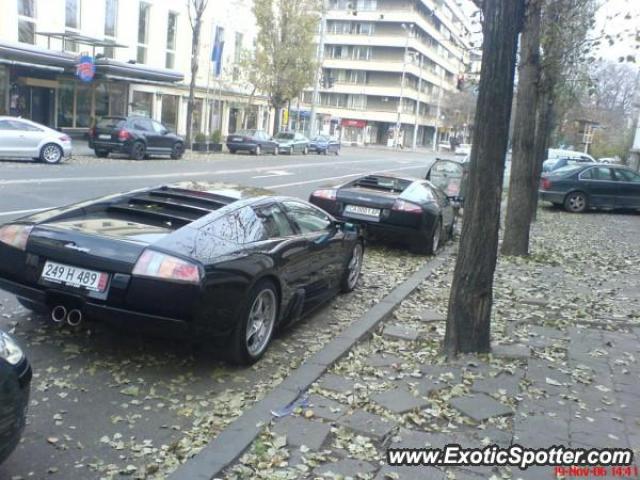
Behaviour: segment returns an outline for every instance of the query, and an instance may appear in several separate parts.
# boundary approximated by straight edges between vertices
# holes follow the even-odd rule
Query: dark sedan
[[[258,155],[265,153],[271,153],[275,155],[279,154],[279,145],[267,132],[260,130],[241,130],[228,136],[226,143],[228,149],[230,153],[234,154],[239,151],[246,151]]]
[[[563,206],[568,212],[581,213],[590,208],[619,209],[640,209],[640,174],[626,167],[590,163],[564,167],[543,176],[541,180],[539,194],[541,200],[550,202],[557,206]]]
[[[148,158],[153,155],[169,156],[173,159],[179,159],[183,156],[185,148],[184,139],[177,135],[161,124],[146,117],[138,116],[131,116],[127,117],[105,117],[99,120],[96,125],[89,133],[89,147],[93,149],[97,157],[103,158],[107,157],[112,153],[127,154],[131,159],[138,160]]]
[[[190,182],[115,195],[37,214],[0,227],[0,288],[15,294],[23,305],[35,311],[47,307],[53,321],[77,326],[85,318],[102,320],[130,328],[137,324],[161,333],[202,340],[217,349],[224,349],[231,361],[244,364],[256,361],[265,351],[275,328],[292,322],[341,291],[353,290],[359,278],[363,255],[363,242],[357,226],[336,220],[325,212],[301,200],[277,196],[266,190],[200,182]]]
[[[421,179],[381,174],[362,177],[340,186],[319,189],[311,194],[310,201],[338,218],[364,225],[368,233],[377,236],[407,243],[417,252],[435,254],[445,238],[453,235],[455,216],[451,202],[443,192],[428,181]]]
[[[339,141],[335,139],[325,135],[319,135],[310,141],[309,146],[309,150],[318,154],[322,154],[326,155],[330,153],[337,155],[339,155],[341,145]]]
[[[30,392],[30,385],[32,374],[30,365],[25,355],[15,341],[6,333],[0,330],[0,464],[13,452],[19,442],[24,428]]]

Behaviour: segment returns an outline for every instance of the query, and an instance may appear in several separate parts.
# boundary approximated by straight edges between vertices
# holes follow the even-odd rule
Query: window
[[[175,52],[176,48],[177,26],[178,14],[174,12],[169,12],[168,16],[167,25],[167,33],[166,56],[165,67],[169,69],[175,69]]]
[[[66,81],[62,81],[59,86],[58,91],[58,116],[57,127],[73,127],[74,111],[74,106],[75,84],[72,82]]]
[[[105,0],[105,19],[104,34],[107,40],[115,40],[117,33],[117,18],[118,4],[117,0]],[[115,51],[114,47],[104,47],[103,54],[108,58],[115,58]]]
[[[136,119],[132,119],[131,123],[131,127],[135,130],[144,131],[153,131],[152,123],[148,120],[143,118],[138,118]]]
[[[20,0],[18,3],[18,13],[19,17],[18,22],[18,40],[20,43],[35,44],[35,0]]]
[[[153,117],[153,98],[154,94],[150,92],[134,91],[133,96],[132,114],[142,116],[149,117]]]
[[[65,13],[65,26],[70,29],[79,30],[80,28],[80,0],[66,0]]]
[[[175,132],[177,128],[177,121],[179,100],[180,96],[170,95],[162,95],[162,102],[161,119],[162,123]]]
[[[235,39],[234,60],[235,64],[233,68],[233,80],[235,81],[239,80],[240,72],[239,64],[241,60],[243,40],[243,33],[237,31],[235,35]]]
[[[215,220],[205,227],[203,231],[208,235],[238,244],[245,244],[254,242],[264,240],[266,236],[262,220],[259,218],[251,207],[242,207],[223,216]]]
[[[613,180],[612,175],[611,169],[607,167],[595,167],[585,171],[580,175],[580,179],[586,179],[604,181],[609,181]]]
[[[126,114],[128,98],[127,86],[123,83],[108,83],[109,93],[109,109],[110,115],[124,115]]]
[[[92,92],[92,86],[82,83],[76,83],[76,114],[75,119],[76,123],[75,127],[87,128],[91,126]]]
[[[138,32],[137,63],[146,63],[147,59],[148,33],[150,10],[150,4],[140,2],[139,7]]]
[[[615,174],[618,180],[626,182],[640,183],[640,175],[630,170],[620,169],[615,169]]]
[[[15,129],[11,123],[7,120],[0,120],[0,130],[5,130],[3,131],[10,130],[15,130]]]
[[[290,222],[280,206],[274,204],[271,205],[254,208],[255,213],[262,223],[266,237],[269,239],[286,237],[294,234],[294,232]]]
[[[43,130],[35,126],[28,123],[16,120],[6,120],[11,127],[6,129],[22,131],[35,132],[42,132]]]
[[[302,234],[319,232],[327,229],[332,223],[329,217],[318,209],[307,205],[296,202],[283,202],[289,214],[289,216],[299,228]]]
[[[371,48],[369,47],[355,46],[357,47],[352,47],[352,53],[351,58],[354,60],[369,60],[371,57]]]
[[[163,135],[167,132],[167,129],[161,124],[157,122],[152,120],[151,123],[152,131],[155,133]]]

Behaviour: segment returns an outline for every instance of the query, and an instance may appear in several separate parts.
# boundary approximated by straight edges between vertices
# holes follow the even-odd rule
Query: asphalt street
[[[311,352],[315,351],[426,261],[401,250],[377,246],[368,249],[361,286],[352,294],[340,296],[325,308],[278,337],[264,359],[252,368],[242,369],[227,366],[204,348],[195,351],[188,343],[152,338],[90,325],[77,330],[52,326],[45,318],[21,308],[14,297],[0,291],[0,328],[12,333],[23,346],[35,370],[28,423],[21,445],[0,468],[0,479],[60,478],[67,480],[117,477],[123,474],[141,478],[157,478],[204,445],[245,408],[276,385]],[[0,224],[39,210],[121,191],[184,180],[206,180],[255,185],[306,199],[313,188],[373,172],[393,172],[424,177],[435,154],[345,148],[339,156],[310,156],[190,155],[188,159],[131,161],[123,158],[101,159],[82,154],[59,166],[32,163],[0,161]]]

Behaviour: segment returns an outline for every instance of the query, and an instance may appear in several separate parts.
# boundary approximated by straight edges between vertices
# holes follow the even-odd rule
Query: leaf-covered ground
[[[11,296],[0,294],[0,328],[11,332],[25,348],[34,369],[28,423],[21,445],[0,468],[0,478],[13,480],[33,478],[94,479],[117,478],[122,475],[134,478],[161,478],[197,452],[235,418],[274,387],[311,354],[319,349],[424,263],[426,258],[383,246],[374,246],[367,250],[361,285],[354,293],[338,297],[322,310],[279,335],[265,357],[257,365],[247,369],[233,368],[218,360],[204,348],[194,351],[189,344],[131,334],[127,329],[116,331],[95,324],[77,331],[46,324],[46,318],[26,311]]]
[[[450,442],[479,447],[494,444],[504,446],[514,443],[537,448],[558,444],[576,447],[631,447],[640,455],[640,329],[640,215],[613,213],[568,214],[560,210],[541,209],[534,230],[532,255],[527,259],[500,258],[496,275],[492,327],[494,355],[464,357],[449,363],[439,354],[455,256],[410,296],[372,338],[359,344],[310,389],[310,405],[299,408],[290,419],[272,421],[237,464],[227,470],[225,479],[410,479],[415,478],[460,479],[503,478],[556,479],[552,467],[536,467],[523,471],[516,468],[473,467],[440,469],[429,467],[390,468],[384,464],[387,447],[441,447]],[[391,327],[401,327],[409,340],[396,339]],[[309,448],[310,441],[321,441],[319,448]],[[295,433],[300,430],[307,432],[306,439]]]

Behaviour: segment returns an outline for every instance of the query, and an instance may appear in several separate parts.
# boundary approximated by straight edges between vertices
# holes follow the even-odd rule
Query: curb
[[[264,425],[272,419],[271,411],[291,402],[307,389],[336,362],[341,358],[357,343],[368,335],[382,322],[388,319],[401,302],[417,289],[420,284],[448,260],[454,249],[451,245],[443,250],[439,256],[427,262],[417,271],[387,295],[320,350],[308,359],[262,399],[256,403],[225,428],[197,454],[180,466],[169,476],[169,480],[212,480],[240,457],[260,433]]]

